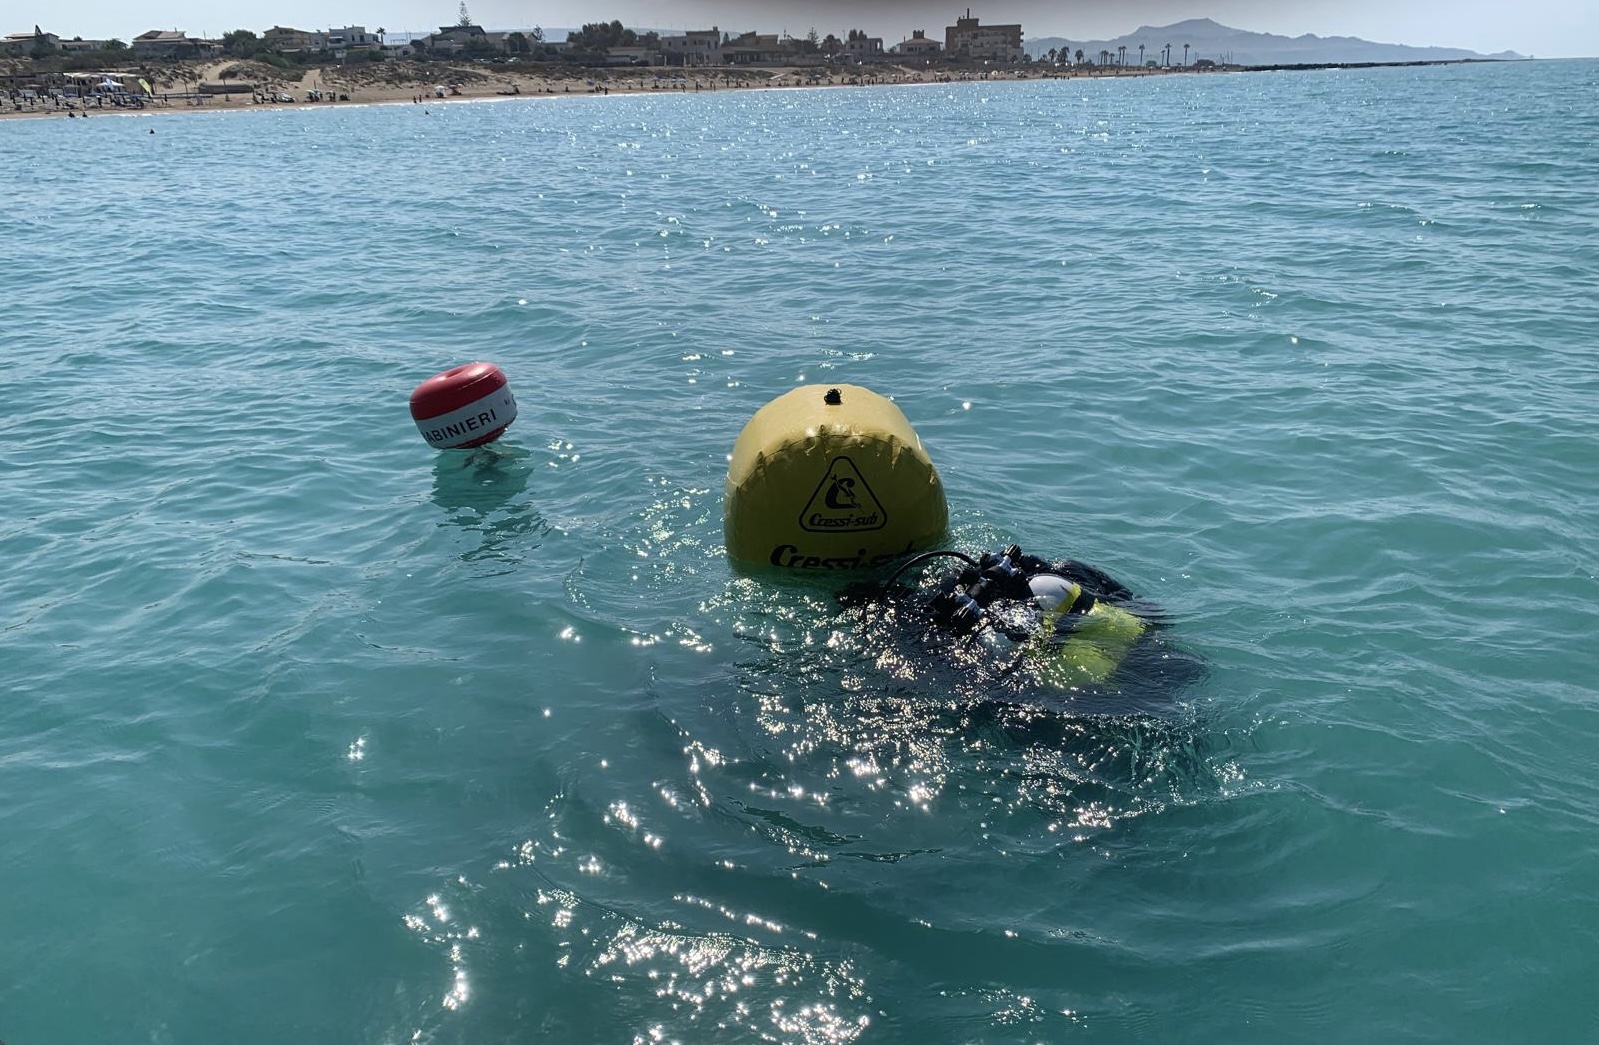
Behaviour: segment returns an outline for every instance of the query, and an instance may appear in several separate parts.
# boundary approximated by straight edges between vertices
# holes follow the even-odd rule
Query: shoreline
[[[610,69],[554,70],[547,72],[485,72],[481,67],[431,66],[393,70],[388,67],[311,67],[297,81],[263,78],[248,89],[225,94],[205,92],[223,85],[222,73],[239,62],[214,62],[183,79],[184,74],[157,74],[154,100],[142,105],[85,104],[77,99],[65,105],[45,98],[25,110],[0,100],[0,121],[88,117],[144,117],[166,113],[260,110],[334,109],[351,105],[439,104],[537,97],[602,97],[611,94],[687,94],[776,89],[988,83],[1017,80],[1068,80],[1171,75],[1194,70],[1141,69],[1100,72],[984,74],[890,66],[841,73],[803,67],[766,67],[762,69],[670,70],[661,67],[620,73]],[[314,90],[321,95],[320,101],[309,101]]]
[[[988,76],[934,73],[895,67],[857,75],[817,75],[815,70],[786,67],[708,71],[643,72],[630,70],[623,76],[609,70],[549,73],[512,73],[436,65],[419,71],[414,66],[379,81],[370,69],[364,81],[336,68],[310,68],[296,81],[265,80],[251,90],[212,94],[194,91],[156,90],[156,97],[141,106],[86,105],[79,100],[70,106],[41,102],[26,109],[0,104],[0,120],[116,115],[141,116],[173,113],[255,110],[276,111],[393,104],[433,105],[458,102],[585,96],[683,94],[798,88],[855,87],[1056,78],[1068,77],[1033,75]],[[236,63],[222,62],[200,72],[186,83],[214,88],[223,68]],[[159,86],[173,88],[177,83],[164,79]],[[308,100],[313,91],[322,95],[321,100]]]
[[[843,72],[807,67],[687,69],[597,69],[505,72],[502,67],[408,66],[396,69],[386,65],[307,68],[296,81],[267,76],[230,93],[214,93],[244,72],[265,72],[272,67],[240,68],[243,63],[222,60],[194,70],[151,74],[162,89],[142,106],[95,105],[79,100],[48,99],[24,109],[0,97],[0,120],[155,115],[190,112],[276,111],[398,104],[432,105],[476,101],[585,96],[679,94],[778,89],[864,87],[1198,75],[1278,71],[1467,64],[1466,59],[1434,62],[1364,63],[1350,65],[1190,68],[1116,68],[1104,70],[1031,70],[978,72],[897,66],[859,67]]]

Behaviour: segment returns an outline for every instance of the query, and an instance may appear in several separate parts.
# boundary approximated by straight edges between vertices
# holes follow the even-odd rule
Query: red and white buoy
[[[434,375],[417,386],[410,398],[410,412],[426,442],[436,449],[477,447],[497,439],[516,417],[517,407],[506,377],[499,367],[487,362],[471,362]]]

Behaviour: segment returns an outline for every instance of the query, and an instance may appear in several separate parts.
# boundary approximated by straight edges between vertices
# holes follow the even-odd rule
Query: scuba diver
[[[852,584],[839,596],[841,604],[857,610],[878,660],[909,681],[943,664],[955,671],[957,694],[1028,703],[1098,703],[1092,698],[1115,695],[1114,707],[1127,711],[1129,696],[1158,696],[1162,702],[1204,672],[1200,661],[1163,640],[1164,614],[1103,571],[1073,560],[1048,561],[1012,546],[976,558],[955,550],[933,550],[909,557],[882,582]],[[960,568],[931,578],[929,564],[952,560]]]
[[[1102,571],[1075,561],[1049,561],[1012,546],[977,557],[939,548],[948,536],[948,508],[939,474],[903,412],[890,400],[858,385],[800,385],[766,404],[745,425],[733,447],[724,494],[724,531],[728,557],[742,568],[820,577],[857,570],[890,571],[886,582],[848,585],[839,599],[861,619],[864,652],[901,682],[962,699],[1070,705],[1074,710],[1129,708],[1146,698],[1169,707],[1175,690],[1204,673],[1197,659],[1164,642],[1162,613]],[[957,565],[940,576],[930,564]]]

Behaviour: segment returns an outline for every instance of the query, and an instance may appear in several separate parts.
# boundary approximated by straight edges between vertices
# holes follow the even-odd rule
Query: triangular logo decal
[[[883,528],[887,521],[886,512],[855,465],[848,457],[841,456],[833,459],[825,476],[813,494],[801,515],[799,523],[803,530],[821,533],[843,533],[871,531]]]

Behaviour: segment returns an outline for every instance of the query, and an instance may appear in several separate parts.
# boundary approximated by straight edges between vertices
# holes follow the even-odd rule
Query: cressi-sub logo
[[[887,513],[851,459],[841,455],[834,459],[800,516],[799,524],[803,530],[819,533],[842,533],[865,532],[883,528],[887,521]]]

